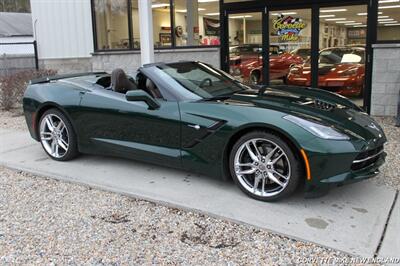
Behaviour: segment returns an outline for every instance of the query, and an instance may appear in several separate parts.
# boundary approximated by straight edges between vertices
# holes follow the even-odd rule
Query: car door
[[[180,118],[178,104],[176,101],[169,101],[162,99],[157,99],[161,107],[155,110],[151,110],[145,102],[137,101],[127,101],[124,94],[100,88],[96,88],[83,94],[80,107],[81,112],[77,120],[79,131],[79,144],[80,148],[83,152],[122,156],[139,160],[175,167],[181,167],[180,140]]]

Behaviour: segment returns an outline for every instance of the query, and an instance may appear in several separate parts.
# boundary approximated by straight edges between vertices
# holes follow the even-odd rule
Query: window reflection
[[[380,41],[400,41],[400,1],[391,1],[385,0],[387,1],[379,1],[378,12],[378,20],[377,39]]]
[[[96,21],[97,43],[98,49],[104,50],[111,49],[128,49],[130,44],[129,41],[127,2],[126,0],[95,0],[94,3]]]
[[[215,45],[219,45],[220,41],[219,36],[220,36],[219,5],[219,1],[180,0],[175,0],[175,12],[174,16],[175,22],[174,37],[177,46],[192,46]]]

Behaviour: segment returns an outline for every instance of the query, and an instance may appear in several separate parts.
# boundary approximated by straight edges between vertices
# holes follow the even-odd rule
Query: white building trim
[[[141,54],[141,64],[154,63],[154,52],[153,29],[152,6],[152,2],[147,0],[139,0],[138,2],[140,30],[141,34],[140,40]]]

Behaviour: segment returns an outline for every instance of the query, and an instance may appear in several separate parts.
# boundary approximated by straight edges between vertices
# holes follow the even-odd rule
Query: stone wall
[[[379,116],[396,116],[400,90],[400,44],[377,44],[373,45],[374,51],[373,65],[372,84],[371,109],[371,114]]]
[[[127,73],[132,74],[141,66],[141,60],[140,51],[131,51],[127,52],[104,52],[95,53],[91,58],[93,71],[105,71],[110,72],[116,68],[123,68]],[[155,50],[155,62],[170,62],[184,60],[202,61],[210,64],[216,67],[220,68],[220,55],[219,48],[198,48],[194,49],[177,49],[159,50]]]
[[[92,71],[92,67],[91,58],[66,58],[62,59],[39,59],[39,68],[53,69],[58,71],[58,74],[68,74],[73,73],[90,72]]]

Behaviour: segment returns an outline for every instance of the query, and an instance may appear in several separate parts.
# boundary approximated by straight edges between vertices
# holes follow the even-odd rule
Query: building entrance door
[[[368,19],[369,6],[362,0],[357,4],[338,6],[332,3],[322,2],[318,5],[313,5],[305,0],[303,5],[292,5],[284,0],[283,2],[273,1],[267,3],[254,1],[224,4],[224,24],[221,52],[222,68],[238,79],[248,84],[256,84],[279,85],[283,84],[318,88],[339,94],[347,97],[359,106],[367,110],[371,90],[369,77],[372,68],[369,53],[371,53],[371,38],[368,32]],[[378,18],[378,23],[390,23],[395,22],[380,11]]]

